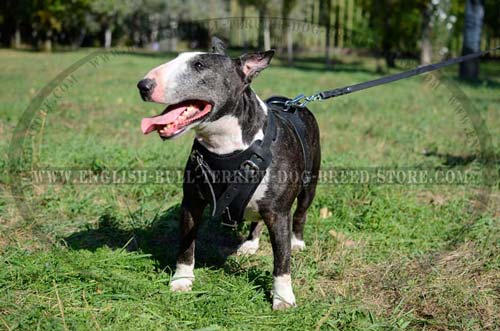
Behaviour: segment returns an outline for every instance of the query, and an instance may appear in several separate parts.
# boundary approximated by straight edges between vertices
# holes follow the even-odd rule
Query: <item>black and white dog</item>
[[[137,85],[143,100],[167,105],[165,111],[157,116],[143,119],[141,127],[144,134],[157,131],[162,139],[168,139],[179,135],[190,129],[194,129],[197,141],[212,153],[224,155],[247,149],[254,141],[263,139],[270,109],[253,91],[249,84],[255,76],[269,65],[275,51],[245,54],[234,60],[226,55],[224,43],[214,37],[212,52],[190,52],[182,53],[172,60],[150,71]],[[314,198],[320,163],[319,132],[317,122],[309,110],[302,108],[299,112],[307,133],[304,137],[309,147],[304,153],[295,131],[277,118],[276,123],[276,136],[271,145],[272,161],[263,179],[253,194],[244,213],[253,217],[248,239],[239,247],[238,254],[253,254],[258,250],[260,236],[264,222],[269,232],[274,256],[273,309],[281,309],[295,306],[296,302],[291,283],[290,262],[292,249],[304,249],[303,232],[307,211]],[[190,291],[194,280],[194,255],[196,232],[200,224],[203,211],[209,202],[190,185],[184,185],[184,194],[181,207],[181,221],[180,250],[178,254],[176,271],[170,285],[172,291]],[[308,186],[297,180],[274,180],[279,173],[302,173],[305,168],[303,153],[312,161],[312,178]],[[297,206],[292,218],[291,208],[297,198]]]

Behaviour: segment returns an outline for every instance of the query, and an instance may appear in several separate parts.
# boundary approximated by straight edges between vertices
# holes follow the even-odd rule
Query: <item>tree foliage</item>
[[[234,45],[245,47],[252,46],[280,48],[291,64],[295,52],[311,46],[318,51],[318,41],[304,40],[305,34],[288,28],[291,20],[322,26],[324,35],[319,39],[328,64],[335,48],[359,48],[368,49],[385,58],[387,66],[394,66],[396,56],[411,56],[417,58],[425,51],[427,60],[434,60],[460,51],[466,0],[284,0],[129,0],[2,0],[0,4],[0,35],[2,44],[18,46],[20,41],[38,48],[53,41],[60,45],[81,46],[107,46],[125,44],[145,47],[169,38],[188,41],[190,45],[205,46],[201,39],[208,39],[208,35],[221,32],[212,29],[202,22],[206,19],[234,17],[243,22],[257,17],[258,25],[233,28],[224,35]],[[484,27],[482,37],[487,46],[500,38],[500,4],[498,0],[484,0]],[[283,25],[272,25],[269,20],[274,17],[281,17]],[[243,14],[247,18],[237,18]]]

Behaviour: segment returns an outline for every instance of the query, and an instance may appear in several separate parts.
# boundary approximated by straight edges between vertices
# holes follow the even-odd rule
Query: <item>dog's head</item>
[[[225,54],[225,46],[222,41],[217,38],[212,38],[212,52],[188,52],[179,54],[176,58],[150,71],[137,85],[143,100],[168,105],[160,115],[142,119],[141,128],[145,135],[156,130],[162,138],[172,138],[203,122],[209,122],[219,117],[221,112],[227,112],[248,86],[252,80],[257,74],[268,66],[275,51],[245,54],[234,60]]]

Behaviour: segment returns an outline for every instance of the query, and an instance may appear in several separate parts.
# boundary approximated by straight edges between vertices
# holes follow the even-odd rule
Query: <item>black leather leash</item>
[[[488,50],[477,52],[436,63],[422,66],[406,71],[392,75],[382,77],[374,80],[325,91],[319,92],[307,97],[303,94],[301,94],[287,102],[286,106],[297,106],[302,107],[311,101],[324,100],[348,94],[381,85],[418,75],[439,69],[444,67],[478,58],[492,52],[500,49],[500,46]]]

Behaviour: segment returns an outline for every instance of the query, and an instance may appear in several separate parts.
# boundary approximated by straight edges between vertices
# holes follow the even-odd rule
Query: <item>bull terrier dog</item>
[[[320,164],[320,148],[318,124],[310,111],[303,106],[296,112],[303,130],[298,130],[274,109],[255,94],[250,85],[252,79],[268,66],[274,54],[273,50],[246,54],[234,59],[227,55],[225,46],[221,40],[213,38],[211,52],[187,52],[179,54],[176,58],[151,70],[137,85],[143,100],[163,104],[167,106],[160,115],[142,119],[141,127],[144,134],[156,131],[162,139],[170,139],[193,129],[195,133],[194,146],[211,154],[211,158],[218,160],[235,157],[254,146],[255,153],[269,160],[262,177],[243,205],[246,220],[251,215],[250,233],[238,250],[238,254],[255,254],[259,246],[259,237],[265,224],[269,232],[274,258],[272,297],[274,310],[297,306],[292,286],[290,264],[292,251],[305,249],[303,234],[307,210],[311,204],[315,194]],[[180,243],[175,272],[171,280],[170,287],[172,291],[191,291],[194,279],[194,258],[196,233],[202,220],[202,214],[207,205],[212,203],[210,195],[198,185],[191,185],[185,177],[180,222]],[[303,174],[309,159],[310,176],[307,181],[293,179],[282,174]],[[296,199],[297,203],[292,218],[291,209]],[[254,164],[250,159],[245,164]]]

